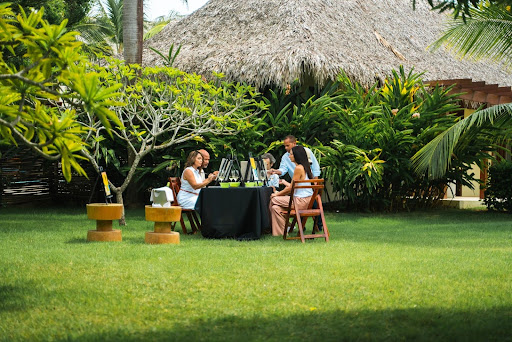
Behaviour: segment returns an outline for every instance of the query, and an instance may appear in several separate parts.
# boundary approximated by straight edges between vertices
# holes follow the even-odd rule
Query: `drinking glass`
[[[232,170],[231,173],[231,178],[230,178],[232,182],[235,182],[238,178],[238,171],[236,170]]]
[[[266,170],[260,170],[259,173],[259,177],[261,181],[264,181],[266,176]]]

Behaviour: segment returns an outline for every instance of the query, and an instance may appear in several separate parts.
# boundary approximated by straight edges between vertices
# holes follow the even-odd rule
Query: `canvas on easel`
[[[249,173],[249,169],[250,169],[248,166],[249,162],[247,161],[241,161],[240,163],[241,171],[241,175],[244,182],[250,182],[251,180],[251,176],[250,178],[251,173]]]
[[[232,168],[233,161],[226,158],[223,158],[221,162],[221,165],[219,169],[219,173],[217,177],[217,179],[221,182],[229,178],[231,168]]]
[[[106,203],[112,203],[112,202],[111,198],[113,197],[110,190],[108,179],[106,172],[102,171],[104,172],[101,172],[101,175],[103,182],[105,194],[105,197]]]
[[[249,162],[250,162],[250,166],[253,177],[253,178],[255,181],[259,180],[258,176],[258,172],[256,162],[254,158],[250,155]]]
[[[258,156],[255,161],[256,161],[257,172],[258,174],[258,178],[261,182],[262,180],[265,187],[268,183],[267,171],[264,163],[261,157],[259,156]]]

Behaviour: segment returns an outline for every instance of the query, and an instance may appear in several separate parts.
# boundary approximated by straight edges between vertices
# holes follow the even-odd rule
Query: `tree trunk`
[[[123,9],[123,41],[124,47],[123,54],[126,64],[142,64],[143,23],[143,0],[124,0]],[[122,190],[116,192],[116,198],[118,203],[123,203]],[[129,203],[133,196],[133,191],[129,191],[135,187],[131,186],[127,194],[127,203]],[[133,162],[134,156],[132,151],[129,151],[129,163],[131,168]],[[126,225],[124,211],[123,215],[119,223],[121,225]]]
[[[139,195],[137,189],[137,185],[132,182],[130,182],[127,187],[125,192],[125,196],[124,198],[126,203],[125,207],[133,207],[137,205],[139,201]],[[128,151],[128,165],[131,169],[135,160],[135,154],[130,148]]]
[[[143,31],[143,0],[124,0],[123,9],[123,39],[124,49],[123,53],[126,64],[142,64],[142,53]]]
[[[122,193],[122,191],[117,191],[116,194],[116,202],[119,204],[123,204],[123,198]],[[125,226],[126,224],[125,215],[125,211],[124,204],[123,206],[123,213],[121,219],[118,220],[120,226]]]

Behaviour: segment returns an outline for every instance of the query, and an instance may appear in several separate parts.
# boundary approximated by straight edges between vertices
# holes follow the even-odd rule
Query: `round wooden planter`
[[[87,236],[87,241],[122,241],[121,229],[112,229],[112,220],[117,220],[121,218],[123,213],[123,205],[121,204],[92,203],[86,205],[88,218],[96,220],[96,230],[89,230]]]
[[[181,207],[177,206],[167,207],[169,208],[153,207],[149,205],[145,205],[145,216],[147,221],[154,221],[154,232],[146,232],[145,238],[145,242],[151,244],[180,244],[180,233],[172,231],[171,223],[180,221],[181,215]]]

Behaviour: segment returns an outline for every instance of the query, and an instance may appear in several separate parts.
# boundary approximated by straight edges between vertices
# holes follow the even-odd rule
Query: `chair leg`
[[[293,232],[294,228],[295,225],[297,221],[296,222],[296,217],[293,217],[292,223],[290,224],[289,225],[289,221],[286,221],[283,237],[283,239],[287,240],[287,235],[292,232]]]
[[[323,225],[323,232],[325,237],[325,241],[328,242],[329,240],[330,234],[326,224],[324,216],[322,211],[321,217]]]
[[[195,222],[196,226],[199,231],[201,230],[201,224],[198,216],[196,212],[194,210],[192,213],[192,216]]]
[[[297,222],[297,218],[295,217],[294,216],[291,224],[289,227],[289,233],[293,232],[295,225]]]
[[[189,222],[191,226],[192,231],[191,234],[195,234],[197,232],[197,228],[195,224],[195,222],[192,216],[192,213],[190,212],[186,212],[187,217]]]
[[[185,222],[184,224],[183,214],[183,212],[180,218],[180,222],[182,229],[183,233],[186,234],[188,233],[186,227]]]
[[[305,235],[306,231],[306,223],[308,219],[308,217],[304,217],[303,219],[302,217],[302,222],[303,232]]]
[[[303,224],[307,218],[302,219],[301,220],[300,215],[298,212],[296,213],[297,219],[296,218],[297,223],[300,237],[302,243],[305,243],[305,240],[303,228]]]
[[[326,224],[325,219],[322,202],[321,203],[321,198],[318,202],[319,209],[321,210],[320,213],[320,217],[322,221],[323,227],[323,236],[325,237],[325,241],[328,242],[329,240],[330,234]]]

